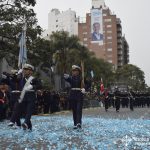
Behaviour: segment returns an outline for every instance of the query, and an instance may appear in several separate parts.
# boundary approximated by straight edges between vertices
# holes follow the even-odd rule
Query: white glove
[[[22,71],[24,70],[20,69],[17,74],[18,74],[18,75],[22,73]]]
[[[1,75],[2,79],[6,79],[8,77],[4,74]]]
[[[81,91],[84,95],[85,93],[85,89],[83,88],[81,88]]]
[[[67,79],[69,78],[69,74],[64,74],[64,78]]]
[[[25,91],[31,90],[33,87],[31,84],[29,85],[25,88]]]
[[[18,99],[18,102],[21,103],[23,101],[20,99]]]

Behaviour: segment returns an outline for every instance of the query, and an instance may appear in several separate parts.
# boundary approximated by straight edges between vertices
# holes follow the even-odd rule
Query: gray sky
[[[122,23],[123,34],[125,34],[127,40],[129,45],[130,53],[130,63],[135,65],[139,67],[143,71],[144,71],[146,79],[146,83],[150,86],[150,62],[149,64],[150,56],[150,51],[149,53],[150,47],[150,42],[149,38],[150,30],[149,31],[150,25],[150,19],[148,11],[149,11],[150,4],[150,0],[105,0],[105,4],[109,7],[112,12],[117,15],[117,17],[121,19]],[[81,17],[85,17],[86,13],[90,12],[91,6],[91,0],[53,0],[55,1],[49,0],[37,0],[37,4],[34,9],[37,14],[37,19],[38,17],[39,24],[42,28],[47,29],[48,25],[48,12],[53,8],[58,8],[60,11],[64,11],[70,8],[75,11],[76,11],[77,15]]]

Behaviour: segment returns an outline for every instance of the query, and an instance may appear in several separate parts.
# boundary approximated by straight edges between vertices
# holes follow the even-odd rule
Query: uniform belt
[[[81,91],[81,88],[71,88],[71,90],[77,90]]]
[[[25,92],[35,92],[35,90],[28,90]]]
[[[18,90],[15,90],[11,91],[11,93],[18,93],[22,92]]]

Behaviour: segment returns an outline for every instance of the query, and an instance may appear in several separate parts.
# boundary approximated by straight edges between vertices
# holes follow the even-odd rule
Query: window
[[[107,25],[107,28],[111,28],[113,26],[111,25]]]
[[[106,19],[103,21],[107,22],[111,22],[111,19]]]
[[[112,54],[108,54],[107,56],[108,58],[112,58]]]
[[[112,63],[112,60],[108,60],[109,63]]]
[[[81,27],[84,29],[85,29],[88,27],[86,26]]]
[[[112,48],[107,48],[107,51],[112,51]]]
[[[87,41],[87,38],[82,39],[85,41]]]
[[[87,35],[87,32],[83,32],[84,35]]]
[[[107,33],[112,33],[112,31],[111,30],[107,30]]]
[[[108,36],[107,39],[112,39],[112,36]]]

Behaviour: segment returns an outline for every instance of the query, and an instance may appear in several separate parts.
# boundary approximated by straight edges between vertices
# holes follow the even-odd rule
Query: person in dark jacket
[[[82,87],[84,86],[83,84],[83,80],[81,74],[81,68],[79,66],[75,65],[73,65],[72,68],[72,72],[71,76],[67,74],[64,75],[65,80],[70,83],[71,87],[71,90],[69,95],[69,99],[71,103],[71,106],[73,113],[74,129],[80,129],[82,124],[82,115],[83,99],[83,94],[85,91],[86,90]]]
[[[5,81],[4,83],[2,78],[0,81],[0,121],[4,121],[2,120],[6,119],[7,115],[6,117],[8,102],[7,95],[7,91],[8,89],[6,83],[5,85]]]
[[[7,118],[8,116],[8,106],[9,92],[8,93],[9,89],[9,81],[6,75],[2,74],[0,80],[0,121],[1,121]]]

